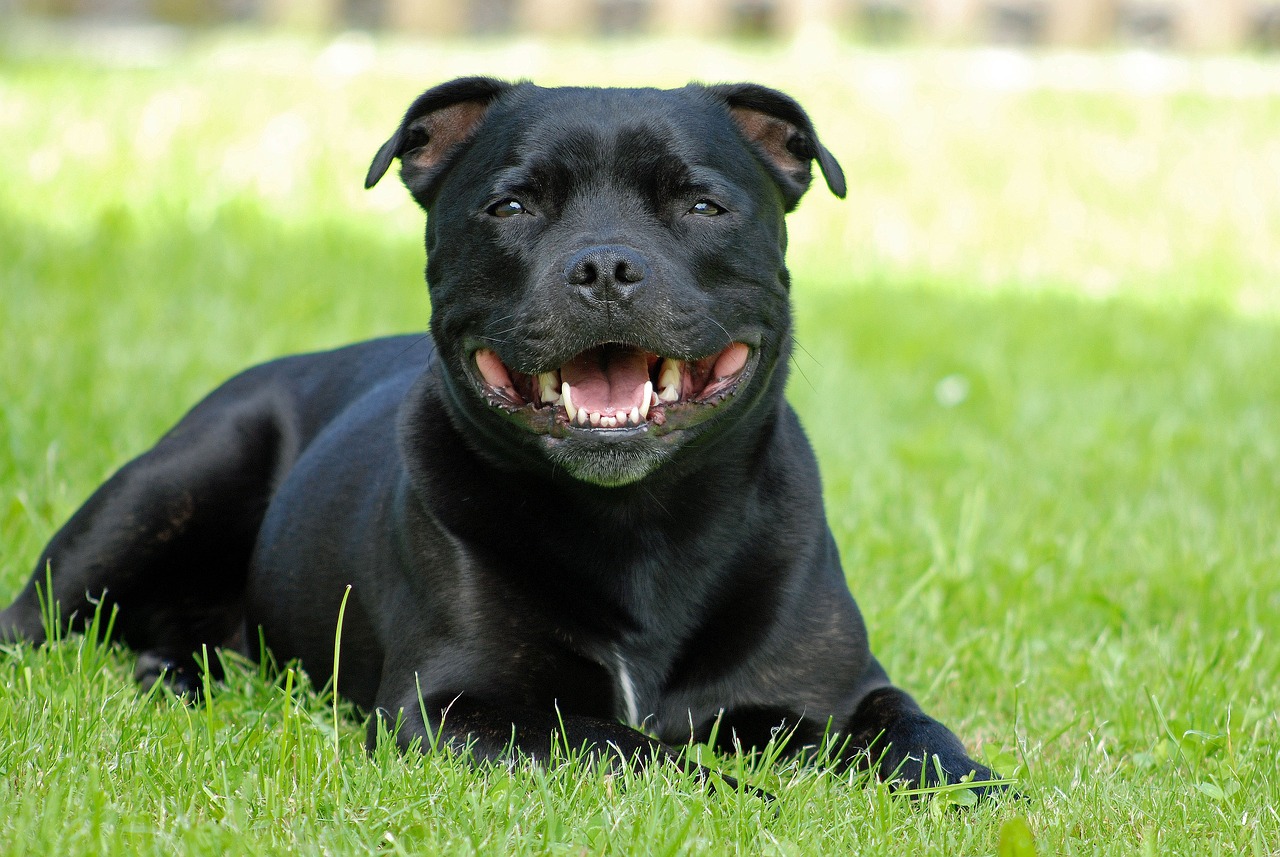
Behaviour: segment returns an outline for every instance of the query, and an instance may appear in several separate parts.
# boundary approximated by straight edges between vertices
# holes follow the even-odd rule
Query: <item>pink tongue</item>
[[[607,415],[611,413],[626,412],[642,404],[645,383],[649,380],[648,361],[645,353],[637,349],[609,345],[592,349],[577,356],[561,367],[561,379],[571,386],[571,397],[575,408]]]

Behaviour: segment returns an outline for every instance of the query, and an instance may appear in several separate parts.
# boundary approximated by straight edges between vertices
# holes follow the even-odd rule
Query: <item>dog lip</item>
[[[711,417],[741,389],[754,373],[760,351],[743,340],[735,340],[720,350],[697,358],[681,360],[622,342],[605,342],[576,353],[558,368],[532,374],[511,369],[493,349],[480,345],[468,349],[464,372],[484,403],[531,433],[559,438],[584,438],[621,440],[646,434],[658,437],[696,425]]]

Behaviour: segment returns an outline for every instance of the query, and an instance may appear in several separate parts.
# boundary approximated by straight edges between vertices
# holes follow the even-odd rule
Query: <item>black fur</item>
[[[370,186],[399,158],[405,183],[425,209],[432,336],[377,340],[326,353],[289,357],[248,370],[215,390],[154,447],[109,479],[52,539],[26,588],[0,616],[0,637],[44,640],[36,588],[49,565],[62,614],[82,623],[98,597],[119,607],[118,636],[142,654],[138,675],[192,689],[200,645],[227,646],[258,656],[259,631],[276,659],[300,659],[318,685],[329,679],[339,606],[351,586],[342,635],[340,691],[368,711],[406,747],[431,732],[482,759],[545,755],[555,737],[641,761],[715,733],[721,746],[760,746],[781,727],[792,732],[791,749],[842,736],[841,765],[878,761],[881,775],[934,783],[943,778],[994,776],[889,680],[874,657],[825,520],[816,461],[783,392],[792,340],[783,214],[799,202],[815,159],[833,193],[844,195],[844,177],[799,104],[778,92],[749,84],[672,90],[550,89],[469,77],[430,90],[416,101],[369,168]],[[489,348],[518,373],[543,373],[606,341],[690,361],[744,342],[752,356],[736,394],[679,430],[604,431],[551,426],[494,406],[477,387],[476,348]]]

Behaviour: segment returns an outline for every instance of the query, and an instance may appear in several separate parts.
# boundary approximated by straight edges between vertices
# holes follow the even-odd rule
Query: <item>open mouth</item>
[[[667,430],[687,427],[710,415],[711,409],[733,395],[749,375],[753,355],[749,345],[737,341],[715,354],[691,361],[672,358],[620,343],[607,343],[583,351],[555,370],[529,375],[508,368],[492,349],[482,348],[472,354],[483,397],[492,405],[507,412],[524,416],[530,430],[562,434],[568,429],[599,430],[633,429],[643,427]]]

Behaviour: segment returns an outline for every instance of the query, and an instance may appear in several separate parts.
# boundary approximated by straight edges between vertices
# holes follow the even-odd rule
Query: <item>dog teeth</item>
[[[658,399],[663,402],[671,403],[679,400],[683,373],[683,365],[682,361],[664,358],[658,376]]]
[[[559,392],[558,377],[557,371],[538,374],[539,392],[540,401],[547,404],[554,404],[559,402],[561,398],[561,393]]]
[[[578,411],[573,404],[571,396],[571,389],[568,382],[564,382],[561,387],[561,390],[559,398],[565,407],[569,422],[573,422]],[[540,379],[546,376],[544,374]],[[544,401],[546,400],[544,394]]]
[[[659,395],[665,397],[668,390],[674,389],[676,398],[678,398],[683,372],[683,362],[669,358],[664,358],[658,377],[658,388],[662,391]],[[664,399],[672,402],[675,399]]]
[[[646,382],[641,403],[632,407],[628,410],[619,409],[611,413],[592,411],[574,404],[571,388],[568,382],[562,382],[558,395],[551,389],[549,381],[555,377],[555,373],[543,373],[537,377],[543,402],[557,402],[564,406],[570,425],[614,428],[643,425],[648,418],[651,407],[659,402],[658,396],[654,393],[652,381]]]

